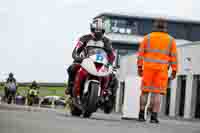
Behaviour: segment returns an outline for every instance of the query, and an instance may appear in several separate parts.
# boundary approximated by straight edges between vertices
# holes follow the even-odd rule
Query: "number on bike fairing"
[[[96,61],[103,61],[104,57],[100,54],[97,54],[96,57]]]

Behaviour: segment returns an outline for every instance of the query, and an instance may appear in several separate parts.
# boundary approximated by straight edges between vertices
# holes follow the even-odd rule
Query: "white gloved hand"
[[[110,64],[108,64],[108,68],[109,72],[112,72],[113,70],[113,66]]]

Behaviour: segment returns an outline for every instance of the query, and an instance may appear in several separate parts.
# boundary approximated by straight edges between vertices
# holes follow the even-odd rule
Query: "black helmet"
[[[9,78],[13,78],[14,74],[13,76],[13,73],[9,73]]]
[[[93,33],[97,40],[101,39],[103,36],[105,32],[105,25],[102,19],[100,18],[96,18],[94,19],[93,19],[92,23],[90,25],[91,32]]]
[[[157,18],[159,19],[154,20],[153,26],[153,30],[156,31],[157,31],[160,32],[158,31],[163,32],[167,32],[167,27],[168,29],[167,25],[167,21],[162,18]]]

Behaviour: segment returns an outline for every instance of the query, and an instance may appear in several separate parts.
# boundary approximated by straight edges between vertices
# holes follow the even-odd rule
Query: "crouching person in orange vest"
[[[147,104],[148,96],[149,93],[151,93],[150,104],[151,111],[151,115],[150,122],[153,123],[159,123],[157,116],[160,110],[160,103],[161,95],[165,95],[166,93],[168,82],[168,70],[170,66],[172,70],[171,77],[172,80],[176,77],[177,69],[177,51],[175,39],[168,34],[167,31],[167,22],[166,22],[162,19],[157,19],[153,24],[153,32],[145,36],[143,40],[140,44],[138,55],[137,63],[138,69],[138,75],[143,78],[142,79],[141,90],[142,92],[140,98],[140,104],[139,121],[145,121],[145,111],[144,111]]]

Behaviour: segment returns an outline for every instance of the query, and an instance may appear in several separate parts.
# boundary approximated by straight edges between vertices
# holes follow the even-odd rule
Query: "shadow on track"
[[[121,121],[121,120],[120,116],[113,116],[112,114],[110,115],[106,115],[102,113],[95,113],[92,117],[88,118],[79,117],[71,116],[70,114],[57,112],[57,115],[63,117],[72,118],[76,118],[82,120],[93,120],[104,121],[113,122],[117,122]]]

